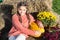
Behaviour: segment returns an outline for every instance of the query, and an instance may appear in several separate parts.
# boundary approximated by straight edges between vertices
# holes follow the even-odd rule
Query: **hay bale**
[[[52,0],[5,0],[1,4],[12,4],[14,7],[13,13],[16,13],[17,10],[16,10],[16,7],[18,2],[21,2],[21,1],[26,1],[28,5],[28,9],[29,11],[27,11],[31,13],[31,12],[37,12],[37,11],[50,11],[51,10]],[[45,2],[47,2],[45,3]],[[47,3],[47,4],[46,3]]]
[[[4,28],[5,24],[4,20],[1,16],[0,14],[0,30],[2,30]]]

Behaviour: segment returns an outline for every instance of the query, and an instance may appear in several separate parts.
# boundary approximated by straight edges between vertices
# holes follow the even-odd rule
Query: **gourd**
[[[40,27],[34,22],[33,21],[30,25],[30,29],[32,30],[39,31],[41,34],[45,32],[44,28]],[[40,36],[41,36],[41,35],[40,34]]]

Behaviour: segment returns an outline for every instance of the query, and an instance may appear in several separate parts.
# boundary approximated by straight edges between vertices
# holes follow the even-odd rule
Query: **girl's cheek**
[[[26,13],[26,11],[23,11],[23,13]]]
[[[22,13],[20,10],[19,13]]]

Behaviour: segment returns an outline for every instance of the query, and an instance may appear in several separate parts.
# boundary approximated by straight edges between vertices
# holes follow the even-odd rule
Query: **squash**
[[[34,22],[33,21],[30,25],[30,29],[32,30],[39,31],[41,34],[45,32],[44,28],[40,27]],[[40,34],[40,36],[41,36],[41,35]],[[37,37],[38,37],[38,36],[37,35]]]

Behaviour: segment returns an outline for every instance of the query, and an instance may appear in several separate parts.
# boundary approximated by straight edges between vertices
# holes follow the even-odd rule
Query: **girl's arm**
[[[30,23],[30,24],[35,21],[34,17],[30,14],[29,13]]]
[[[17,15],[13,15],[12,20],[12,22],[16,29],[28,35],[32,35],[31,36],[35,34],[35,31],[33,31],[22,26],[22,25],[19,20]]]
[[[43,23],[41,21],[37,20],[36,22],[39,26],[40,27],[44,28]],[[30,23],[31,23],[35,21],[34,17],[30,14],[29,15],[30,19]]]

